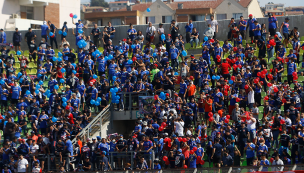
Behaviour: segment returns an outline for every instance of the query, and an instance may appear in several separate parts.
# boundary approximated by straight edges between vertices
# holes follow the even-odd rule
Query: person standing
[[[0,33],[1,31],[0,36],[0,43],[6,43],[6,34],[3,29],[0,29]]]
[[[108,22],[107,31],[110,36],[110,39],[113,40],[114,39],[114,35],[116,31],[116,29],[112,26],[111,22]]]
[[[57,29],[55,25],[50,22],[52,21],[48,21],[49,29],[50,27],[50,32],[54,33],[53,34],[52,38],[51,36],[50,39],[51,48],[54,49],[53,46],[53,41],[55,43],[56,49],[58,49],[56,37],[56,31]]]
[[[246,40],[246,33],[247,21],[243,19],[245,18],[242,16],[240,16],[239,27],[239,32],[240,32],[243,39]]]
[[[101,35],[101,31],[100,30],[97,26],[97,24],[95,24],[94,27],[91,32],[91,35],[93,35],[93,40],[94,44],[98,49],[99,45],[99,36]]]
[[[26,41],[29,48],[30,50],[30,47],[33,37],[35,40],[36,36],[35,32],[33,32],[31,28],[29,28],[27,33],[25,35],[25,43]]]
[[[190,18],[189,23],[187,23],[185,27],[186,31],[186,43],[189,43],[190,41],[190,39],[193,27],[192,21]]]
[[[218,32],[218,24],[217,20],[214,20],[214,15],[211,15],[209,20],[206,19],[207,13],[205,16],[205,19],[203,20],[207,21],[207,24],[210,24],[212,29],[213,29],[214,33],[213,39],[217,38],[216,37],[216,33]]]
[[[151,25],[153,24],[150,22],[149,21],[149,25],[147,29],[146,30],[146,39],[149,43],[153,43],[156,31],[155,27]]]
[[[213,151],[212,154],[211,159],[213,159],[214,166],[215,164],[218,167],[222,166],[221,165],[222,158],[223,146],[220,144],[219,143],[220,139],[218,138],[216,138],[215,141],[215,143],[213,147]]]
[[[28,172],[28,163],[27,159],[24,158],[22,154],[20,156],[19,154],[19,158],[18,160],[15,164],[15,165],[17,168],[18,173],[24,173]]]
[[[21,46],[20,48],[22,39],[21,33],[18,31],[18,28],[16,28],[14,33],[13,36],[13,44],[15,47],[15,52],[17,52],[17,47],[20,52],[21,50]]]
[[[177,21],[173,20],[172,19],[170,28],[171,32],[171,37],[173,41],[174,39],[175,41],[176,37],[178,37],[179,27],[176,23],[176,22]]]
[[[127,32],[128,34],[128,38],[132,39],[130,40],[133,41],[137,34],[137,32],[135,28],[133,28],[133,24],[130,23],[130,26],[128,27],[130,27]]]
[[[77,36],[78,34],[78,30],[82,30],[82,28],[87,28],[83,25],[85,24],[82,24],[81,19],[78,20],[78,23],[75,24],[73,17],[72,19],[72,23],[76,25],[76,31],[75,35]]]
[[[68,31],[67,22],[65,21],[61,29],[63,34],[65,32],[68,33]],[[67,37],[62,34],[61,35],[61,40],[62,42],[63,38],[65,38]]]
[[[271,36],[274,36],[276,33],[276,28],[278,28],[278,22],[276,18],[277,17],[274,17],[272,13],[270,13],[268,14],[269,18],[268,20],[269,24],[269,31]]]
[[[272,171],[276,172],[277,171],[283,171],[284,167],[284,163],[283,162],[280,158],[279,154],[277,153],[275,156],[275,158],[273,162],[272,163],[273,166],[276,165],[281,165],[277,167],[273,167],[272,166]]]
[[[43,25],[41,25],[41,38],[45,38],[46,42],[47,40],[47,34],[49,33],[47,33],[49,29],[49,25],[48,27],[46,20],[45,22],[44,20]]]
[[[289,22],[290,19],[288,17],[284,19],[286,20],[283,22],[282,23],[280,27],[279,32],[281,32],[281,30],[282,30],[284,38],[283,44],[285,44],[285,47],[288,47],[289,35],[289,29],[290,31],[289,26],[290,26],[288,22]]]
[[[254,37],[254,33],[253,29],[255,29],[255,25],[254,22],[256,21],[255,17],[254,19],[252,14],[250,14],[249,17],[247,24],[246,32],[247,31],[249,27],[249,37],[251,37],[251,43],[253,43]]]

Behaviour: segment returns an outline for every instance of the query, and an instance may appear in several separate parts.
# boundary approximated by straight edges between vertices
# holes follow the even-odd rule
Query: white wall
[[[247,13],[247,9],[242,6],[234,0],[226,0],[224,1],[217,7],[215,11],[216,11],[216,14],[227,14],[227,19],[231,19],[233,15],[233,13],[242,13],[244,17],[245,16],[246,16],[248,12]],[[229,2],[232,5],[228,5]]]
[[[264,17],[262,12],[260,8],[260,6],[257,0],[252,0],[248,7],[248,15],[250,14],[254,14],[252,15],[256,18],[260,18]],[[245,17],[246,18],[249,16]]]
[[[155,16],[155,24],[162,23],[162,16],[172,16],[172,19],[174,19],[174,15],[175,11],[174,11],[162,2],[163,1],[158,0],[152,4],[149,8],[151,9],[151,12],[149,12],[145,11],[141,13],[141,19],[140,24],[145,24],[146,21],[145,17],[154,16]]]
[[[10,18],[11,14],[15,13],[19,14],[20,17],[20,9],[19,0],[0,0],[0,11],[1,9],[0,16],[0,28],[5,28],[6,20]]]
[[[42,6],[35,6],[34,9],[34,20],[42,20],[43,22],[44,18],[44,8],[46,7]]]
[[[76,14],[79,17],[76,19],[74,19],[75,23],[80,19],[80,0],[60,0],[60,21],[59,19],[60,28],[62,27],[64,22],[66,21],[69,28],[75,27],[77,26],[73,25],[72,20],[69,16],[70,13]]]

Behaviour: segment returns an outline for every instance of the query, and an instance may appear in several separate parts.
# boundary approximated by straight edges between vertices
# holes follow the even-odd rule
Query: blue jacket
[[[21,42],[22,40],[22,36],[20,32],[14,32],[13,37],[13,42]]]

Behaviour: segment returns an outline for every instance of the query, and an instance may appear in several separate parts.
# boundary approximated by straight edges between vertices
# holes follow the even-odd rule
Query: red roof
[[[183,4],[183,9],[189,9],[208,8],[212,8],[214,9],[218,7],[224,0],[211,0],[207,1],[178,1],[170,3],[163,2],[168,6],[173,10],[179,9],[178,8],[178,4]],[[132,6],[132,11],[138,10],[139,11],[144,11],[153,3],[144,3],[140,4],[136,4]],[[238,3],[245,8],[247,7],[252,0],[242,0],[238,1]],[[126,8],[122,8],[124,9],[117,10],[120,11],[126,11]]]
[[[178,9],[178,4],[183,4],[183,9],[187,9],[204,8],[212,8],[214,9],[218,7],[224,0],[219,0],[215,1],[181,1],[173,2],[169,4],[166,4],[174,10]]]
[[[252,0],[239,0],[241,1],[237,2],[245,8],[249,5]]]
[[[116,1],[112,2],[109,2],[109,4],[124,3],[128,3],[130,1]]]
[[[137,11],[135,10],[140,11],[144,11],[153,3],[141,3],[143,4],[138,4],[132,5],[132,11]],[[127,9],[125,8],[123,8],[121,9],[116,11],[127,11]]]
[[[303,11],[285,11],[285,14],[288,15],[302,15],[303,13]]]

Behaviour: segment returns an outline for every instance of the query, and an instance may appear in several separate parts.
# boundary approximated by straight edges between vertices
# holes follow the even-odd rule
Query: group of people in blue
[[[151,33],[148,41],[143,45],[145,37],[131,25],[126,38],[121,38],[117,46],[112,43],[116,30],[111,24],[102,31],[95,25],[91,33],[86,34],[82,29],[87,27],[77,20],[75,36],[77,49],[73,50],[65,39],[68,34],[68,28],[58,31],[49,24],[42,25],[42,41],[36,45],[34,37],[30,38],[29,48],[30,56],[25,56],[20,50],[14,55],[11,48],[3,46],[1,50],[0,69],[1,118],[0,128],[3,132],[2,157],[0,164],[1,169],[9,169],[12,173],[16,169],[10,160],[18,160],[16,155],[24,155],[26,159],[33,161],[32,166],[37,166],[46,171],[45,164],[49,156],[56,156],[50,163],[60,162],[59,171],[120,170],[137,170],[180,168],[180,169],[210,167],[286,165],[302,163],[304,158],[303,152],[304,138],[303,89],[302,82],[304,62],[300,62],[300,34],[296,28],[289,30],[289,17],[279,26],[277,19],[269,13],[269,25],[261,24],[250,14],[247,22],[242,15],[238,23],[231,19],[228,39],[222,42],[214,36],[204,36],[200,55],[187,54],[186,44],[193,40],[193,36],[198,36],[198,32],[191,22],[186,26],[186,33],[178,33],[178,25],[173,22],[170,31],[163,30],[161,23],[158,29],[146,29],[158,34],[160,39],[159,43],[154,43]],[[134,96],[142,93],[153,98],[147,113],[135,121],[135,128],[127,137],[120,134],[89,138],[84,141],[78,134],[91,122],[93,113],[101,111],[111,103],[115,111],[127,111],[133,109],[133,103],[138,104],[138,99],[129,99],[130,93]],[[58,32],[64,42],[60,51],[55,51],[52,45]],[[32,70],[38,71],[35,75],[28,75],[29,64],[34,60],[35,66]],[[243,45],[247,32],[252,42]],[[210,25],[204,33],[208,33],[214,26]],[[103,48],[98,44],[102,37]],[[69,163],[65,158],[70,155]],[[76,138],[76,143],[70,142]],[[88,39],[91,34],[92,41]],[[20,62],[16,62],[15,56]]]

